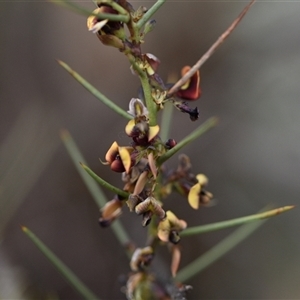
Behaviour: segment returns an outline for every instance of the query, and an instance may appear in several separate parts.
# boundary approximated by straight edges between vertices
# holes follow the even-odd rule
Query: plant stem
[[[36,235],[32,232],[26,227],[22,226],[22,230],[32,241],[37,247],[48,259],[57,269],[60,273],[70,284],[84,299],[91,300],[91,299],[100,300],[91,290],[87,288],[85,284],[62,262]]]
[[[220,222],[218,222],[210,224],[198,226],[188,228],[182,231],[180,234],[181,237],[188,236],[205,233],[217,230],[219,230],[235,226],[251,222],[275,216],[292,209],[296,206],[284,206],[286,207],[282,207],[264,212],[248,216],[238,218]]]
[[[151,87],[149,83],[148,77],[146,73],[146,71],[144,71],[139,77],[141,82],[144,94],[146,105],[149,112],[149,126],[156,126],[157,124],[157,106],[153,99],[151,91]]]
[[[160,137],[163,142],[165,142],[168,138],[169,136],[173,112],[173,107],[175,107],[171,104],[172,103],[166,102],[164,106],[164,108],[162,112],[161,124]]]

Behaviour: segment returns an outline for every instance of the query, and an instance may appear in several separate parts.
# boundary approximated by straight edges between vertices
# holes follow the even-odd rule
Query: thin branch
[[[208,50],[197,62],[181,79],[176,82],[168,92],[168,96],[170,96],[179,90],[181,86],[185,84],[193,75],[210,57],[215,51],[225,40],[233,31],[237,26],[242,19],[246,14],[250,8],[255,2],[257,0],[251,0],[251,1],[243,10],[240,14],[228,28],[217,40]]]
[[[198,226],[192,227],[186,229],[180,233],[180,236],[190,236],[198,234],[200,234],[223,229],[251,222],[276,216],[282,213],[290,210],[294,208],[296,206],[286,206],[260,213],[255,214],[253,215],[242,217],[229,220],[220,222]]]

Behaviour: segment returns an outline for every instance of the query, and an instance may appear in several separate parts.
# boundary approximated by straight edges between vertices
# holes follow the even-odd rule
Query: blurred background
[[[102,177],[121,187],[120,175],[112,172],[99,162],[113,141],[126,145],[130,141],[123,132],[126,122],[92,96],[58,65],[55,59],[63,60],[99,89],[103,93],[126,110],[130,99],[137,96],[139,80],[130,74],[128,61],[117,50],[103,46],[96,37],[86,29],[86,18],[45,1],[1,1],[0,9],[0,204],[0,298],[5,299],[80,299],[80,297],[20,230],[20,225],[25,225],[35,232],[101,299],[126,299],[121,290],[120,276],[129,273],[127,258],[110,230],[98,227],[99,211],[77,172],[59,138],[59,130],[65,127],[69,130],[92,169]],[[269,2],[258,1],[235,31],[201,69],[202,98],[191,105],[198,106],[201,118],[196,122],[191,122],[187,115],[175,111],[171,136],[178,141],[212,115],[220,118],[219,125],[183,151],[190,156],[195,173],[202,172],[210,178],[209,189],[217,199],[217,206],[193,211],[184,200],[176,196],[166,202],[166,209],[170,208],[192,226],[253,214],[270,203],[279,206],[299,204],[300,180],[300,55],[299,17],[300,3],[291,1]],[[194,287],[188,299],[300,299],[300,266],[299,213],[297,209],[272,219],[239,246],[189,282]],[[182,67],[196,62],[199,58],[238,15],[247,2],[233,1],[168,1],[155,16],[158,25],[147,37],[144,51],[153,53],[161,59],[160,74],[165,80],[170,72],[179,74]],[[182,267],[226,237],[233,230],[224,230],[182,240]],[[145,229],[140,226],[141,219],[125,210],[121,220],[138,246],[145,244]],[[170,256],[162,251],[156,258],[160,273],[168,273]],[[155,1],[133,1],[132,5],[150,7]],[[86,1],[79,3],[93,10],[93,3]],[[176,164],[176,158],[167,165]],[[106,192],[109,199],[114,195]]]

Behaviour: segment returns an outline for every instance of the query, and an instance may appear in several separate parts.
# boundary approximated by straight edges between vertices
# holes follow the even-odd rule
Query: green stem
[[[292,209],[296,206],[284,206],[286,207],[282,207],[265,212],[243,217],[238,218],[220,222],[204,225],[193,227],[188,228],[181,232],[180,237],[186,236],[191,236],[193,235],[205,233],[213,231],[227,228],[255,221],[272,217]]]
[[[89,167],[82,163],[80,163],[84,170],[95,180],[101,185],[106,188],[113,192],[113,193],[117,194],[126,199],[129,197],[129,194],[126,192],[112,185],[100,177],[92,171]]]
[[[100,92],[92,85],[81,76],[68,65],[64,62],[60,60],[57,60],[58,63],[72,76],[85,88],[98,99],[107,106],[117,113],[123,117],[127,119],[132,119],[132,116],[128,114],[128,113],[118,106],[104,95]]]
[[[161,127],[160,134],[159,134],[162,141],[165,142],[168,138],[170,133],[171,123],[172,119],[173,111],[174,106],[171,103],[167,102],[166,102],[163,109],[162,113],[161,122]]]
[[[162,164],[171,157],[177,152],[185,146],[193,141],[199,137],[213,127],[216,126],[218,119],[215,117],[211,117],[191,133],[182,140],[174,147],[161,156],[158,160],[158,165]]]
[[[139,77],[141,82],[144,94],[146,105],[149,112],[149,126],[156,126],[157,124],[157,106],[153,99],[151,91],[151,87],[149,83],[148,77],[146,73],[146,71],[144,71]]]
[[[104,13],[99,13],[99,14],[92,12],[89,10],[83,7],[77,5],[72,2],[68,1],[62,1],[50,0],[52,3],[63,6],[69,8],[78,13],[87,16],[95,15],[98,19],[103,20],[107,19],[110,21],[124,22],[127,23],[130,19],[129,15],[110,14]]]
[[[21,227],[23,231],[32,241],[37,247],[48,259],[57,269],[60,273],[70,284],[84,299],[91,300],[91,299],[100,300],[91,290],[87,288],[85,284],[62,262],[36,235],[32,232],[31,232],[27,227],[23,226]]]
[[[139,29],[141,29],[146,23],[160,7],[164,4],[166,0],[158,0],[144,15],[138,22],[136,27]]]

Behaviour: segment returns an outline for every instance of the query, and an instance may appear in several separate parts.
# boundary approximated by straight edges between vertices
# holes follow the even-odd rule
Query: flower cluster
[[[213,197],[211,193],[205,190],[208,180],[204,174],[193,175],[190,159],[185,155],[180,155],[177,168],[170,170],[163,164],[162,157],[177,146],[176,140],[170,138],[164,142],[160,137],[160,127],[157,123],[156,116],[159,111],[164,109],[165,105],[172,105],[181,112],[188,113],[192,121],[198,120],[199,114],[198,108],[190,108],[187,103],[197,99],[201,96],[200,81],[200,72],[196,71],[175,91],[171,93],[172,83],[165,83],[157,72],[161,61],[151,53],[142,53],[141,46],[147,33],[151,31],[156,21],[151,20],[140,26],[140,22],[147,12],[147,8],[141,7],[136,10],[126,0],[118,1],[98,0],[98,7],[88,19],[87,24],[89,30],[96,34],[99,39],[103,44],[117,48],[128,57],[131,67],[132,74],[139,76],[141,87],[138,97],[130,99],[128,114],[131,118],[125,127],[125,131],[131,142],[124,146],[120,146],[115,140],[106,152],[104,164],[109,165],[112,171],[122,173],[123,191],[127,193],[128,197],[121,197],[117,195],[102,208],[99,222],[102,227],[109,226],[121,213],[123,207],[126,203],[130,211],[142,216],[142,225],[151,227],[148,243],[145,248],[136,248],[132,256],[130,266],[133,272],[130,276],[127,283],[127,297],[133,300],[140,287],[146,284],[148,288],[156,285],[154,277],[148,273],[147,269],[153,259],[158,240],[162,244],[168,245],[172,253],[171,273],[175,277],[180,261],[180,249],[178,245],[180,238],[180,232],[187,227],[186,221],[179,219],[171,210],[165,211],[163,207],[163,201],[172,191],[176,191],[186,198],[193,209],[197,209],[202,205],[207,204]],[[185,76],[192,68],[188,66],[184,66],[180,75]],[[126,21],[120,21],[121,16]]]

